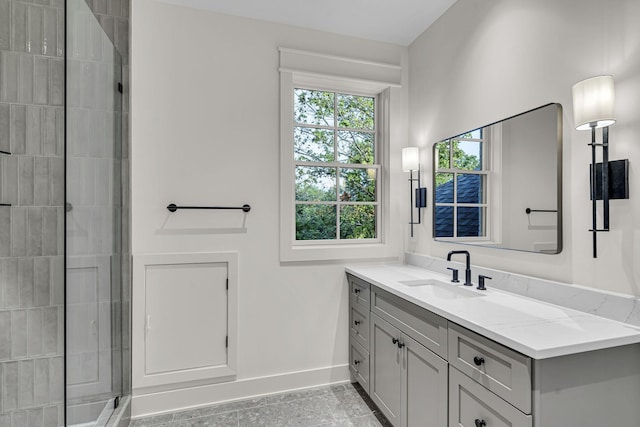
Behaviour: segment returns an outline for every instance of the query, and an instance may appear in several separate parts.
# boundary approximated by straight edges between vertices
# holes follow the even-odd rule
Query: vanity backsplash
[[[492,277],[487,286],[550,303],[640,327],[640,299],[633,296],[614,293],[585,287],[577,285],[551,281],[472,265],[474,284],[478,274]],[[445,260],[430,256],[406,252],[405,257],[406,264],[436,272],[441,274],[450,275],[446,267],[451,267],[452,263]]]

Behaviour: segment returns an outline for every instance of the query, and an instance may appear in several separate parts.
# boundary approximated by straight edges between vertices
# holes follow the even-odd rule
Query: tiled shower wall
[[[64,389],[63,364],[64,264],[63,260],[64,178],[64,0],[36,0],[26,1],[0,0],[0,150],[13,154],[0,154],[0,203],[13,205],[0,208],[0,426],[55,426],[62,422]]]
[[[63,375],[64,231],[63,227],[64,181],[64,0],[0,0],[0,150],[11,154],[0,153],[0,204],[12,204],[0,207],[0,426],[57,426],[63,423],[64,380]],[[123,109],[123,177],[124,205],[122,234],[123,256],[123,306],[124,352],[129,353],[129,314],[130,310],[128,198],[128,71],[124,72],[125,99]],[[129,0],[87,0],[106,32],[123,54],[123,64],[127,64]],[[130,367],[125,365],[124,390],[130,390]],[[125,356],[124,363],[128,365],[130,357]]]

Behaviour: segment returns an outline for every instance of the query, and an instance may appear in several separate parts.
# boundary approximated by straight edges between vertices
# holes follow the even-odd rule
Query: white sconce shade
[[[408,148],[403,148],[402,153],[402,169],[406,172],[415,171],[419,170],[419,151],[418,147],[406,147]]]
[[[596,128],[605,127],[615,123],[614,110],[615,97],[614,90],[614,81],[612,76],[598,76],[576,83],[573,87],[573,99],[574,121],[577,130],[588,130],[594,127]]]

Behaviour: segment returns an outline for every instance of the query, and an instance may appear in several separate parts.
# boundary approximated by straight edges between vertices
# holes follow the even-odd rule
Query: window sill
[[[280,252],[280,262],[286,262],[319,261],[345,261],[349,260],[382,259],[399,259],[399,250],[386,243],[373,243],[371,244],[350,244],[328,245],[301,245],[297,246],[289,245],[282,245]]]

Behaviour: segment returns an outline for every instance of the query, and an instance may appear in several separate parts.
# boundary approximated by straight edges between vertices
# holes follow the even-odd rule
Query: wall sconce
[[[576,83],[573,87],[573,101],[574,119],[577,130],[591,130],[591,144],[590,189],[590,196],[592,203],[592,228],[588,231],[592,232],[593,240],[593,257],[597,258],[597,232],[609,232],[609,199],[628,199],[628,159],[610,162],[608,158],[609,138],[609,126],[615,123],[614,108],[615,99],[614,88],[614,82],[612,76],[598,76]],[[598,230],[596,216],[597,208],[596,204],[597,200],[603,200],[603,228]],[[602,163],[596,163],[596,147],[602,147]],[[602,143],[596,143],[596,132],[597,128],[602,128]]]
[[[402,167],[404,171],[410,173],[409,181],[410,185],[410,197],[411,195],[410,209],[411,215],[410,219],[411,231],[411,237],[414,237],[413,226],[421,223],[421,209],[427,206],[426,202],[427,198],[426,188],[420,186],[420,180],[419,149],[416,147],[408,147],[402,149]],[[414,220],[414,192],[413,183],[417,181],[417,188],[415,188],[415,208],[418,208],[418,219],[416,223]],[[417,173],[417,178],[412,177],[415,170]]]

